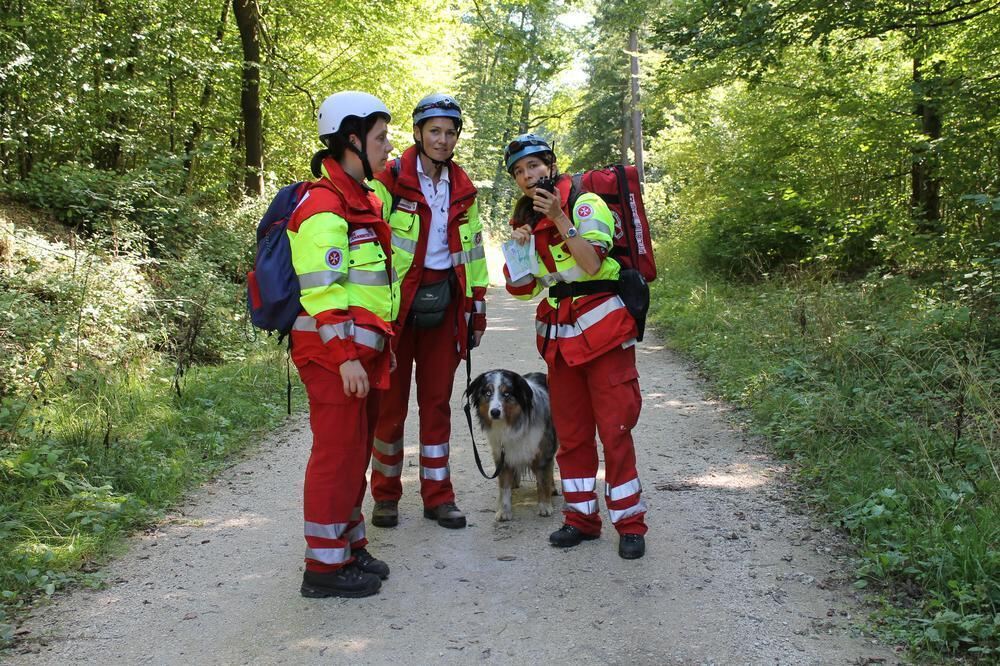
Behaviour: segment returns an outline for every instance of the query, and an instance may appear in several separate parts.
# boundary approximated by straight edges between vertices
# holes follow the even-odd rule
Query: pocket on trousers
[[[625,424],[631,429],[637,424],[641,408],[641,393],[638,382],[639,374],[636,366],[630,366],[609,373],[608,379],[616,398],[615,402],[624,412],[623,416]]]

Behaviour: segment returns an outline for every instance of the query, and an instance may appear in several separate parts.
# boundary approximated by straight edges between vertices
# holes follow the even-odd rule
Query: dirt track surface
[[[361,600],[308,600],[298,594],[302,565],[301,483],[311,439],[306,417],[296,417],[274,434],[258,452],[198,491],[155,531],[134,538],[128,552],[107,566],[108,588],[59,596],[24,623],[17,652],[0,656],[15,664],[315,664],[510,664],[898,664],[894,651],[877,645],[857,628],[864,615],[851,593],[849,563],[836,536],[803,513],[783,468],[737,431],[729,408],[708,399],[696,371],[648,334],[638,353],[644,407],[635,435],[650,528],[645,559],[625,562],[616,555],[617,535],[606,527],[602,538],[565,551],[549,547],[546,535],[559,526],[561,513],[545,518],[535,515],[533,482],[514,492],[514,522],[495,524],[496,486],[477,472],[459,399],[466,379],[460,368],[453,401],[452,475],[459,505],[470,518],[466,530],[446,530],[423,518],[418,495],[415,410],[408,421],[401,524],[393,529],[368,528],[371,551],[393,569],[379,595]],[[490,293],[490,328],[474,360],[474,372],[502,366],[521,372],[544,369],[532,343],[533,304],[517,303],[495,288]],[[491,472],[485,439],[476,437]]]

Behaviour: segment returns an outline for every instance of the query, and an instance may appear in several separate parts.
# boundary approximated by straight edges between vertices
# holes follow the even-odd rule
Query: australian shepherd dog
[[[466,397],[478,416],[479,423],[489,442],[494,462],[500,469],[498,476],[499,489],[496,521],[508,521],[512,519],[512,489],[518,486],[523,475],[530,472],[536,481],[538,515],[551,516],[554,485],[553,469],[557,443],[551,416],[550,401],[546,375],[541,373],[531,373],[523,376],[508,370],[491,370],[478,376],[467,389]]]

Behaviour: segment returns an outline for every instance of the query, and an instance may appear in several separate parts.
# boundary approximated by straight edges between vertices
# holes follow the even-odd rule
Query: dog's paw
[[[496,512],[495,517],[495,522],[504,522],[512,520],[512,511],[508,510],[501,509]]]
[[[552,513],[552,505],[547,503],[538,503],[538,516],[550,516]]]

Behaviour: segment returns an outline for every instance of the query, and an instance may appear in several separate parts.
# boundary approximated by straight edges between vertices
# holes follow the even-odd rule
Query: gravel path
[[[783,467],[735,429],[735,416],[726,406],[706,399],[698,373],[649,334],[638,352],[644,408],[636,434],[640,473],[649,510],[646,558],[632,562],[618,559],[614,532],[566,551],[548,547],[546,535],[560,524],[560,514],[545,518],[535,515],[532,482],[515,491],[514,522],[494,524],[496,487],[477,473],[460,404],[465,368],[460,368],[453,403],[452,473],[460,507],[470,516],[467,530],[444,530],[421,516],[418,492],[414,413],[411,409],[400,526],[387,530],[369,527],[370,549],[393,568],[379,595],[361,600],[307,600],[297,593],[302,571],[301,482],[310,442],[307,419],[295,416],[254,453],[196,492],[155,530],[133,539],[127,552],[107,566],[107,589],[59,595],[20,627],[22,641],[16,651],[3,657],[13,664],[302,664],[323,663],[380,664],[559,663],[592,664],[897,664],[898,656],[857,629],[865,614],[851,593],[849,561],[838,537],[799,509],[800,503]],[[521,372],[544,369],[531,341],[533,304],[517,303],[495,288],[490,294],[490,329],[474,362],[474,371],[503,366]],[[476,439],[491,471],[485,440]]]

